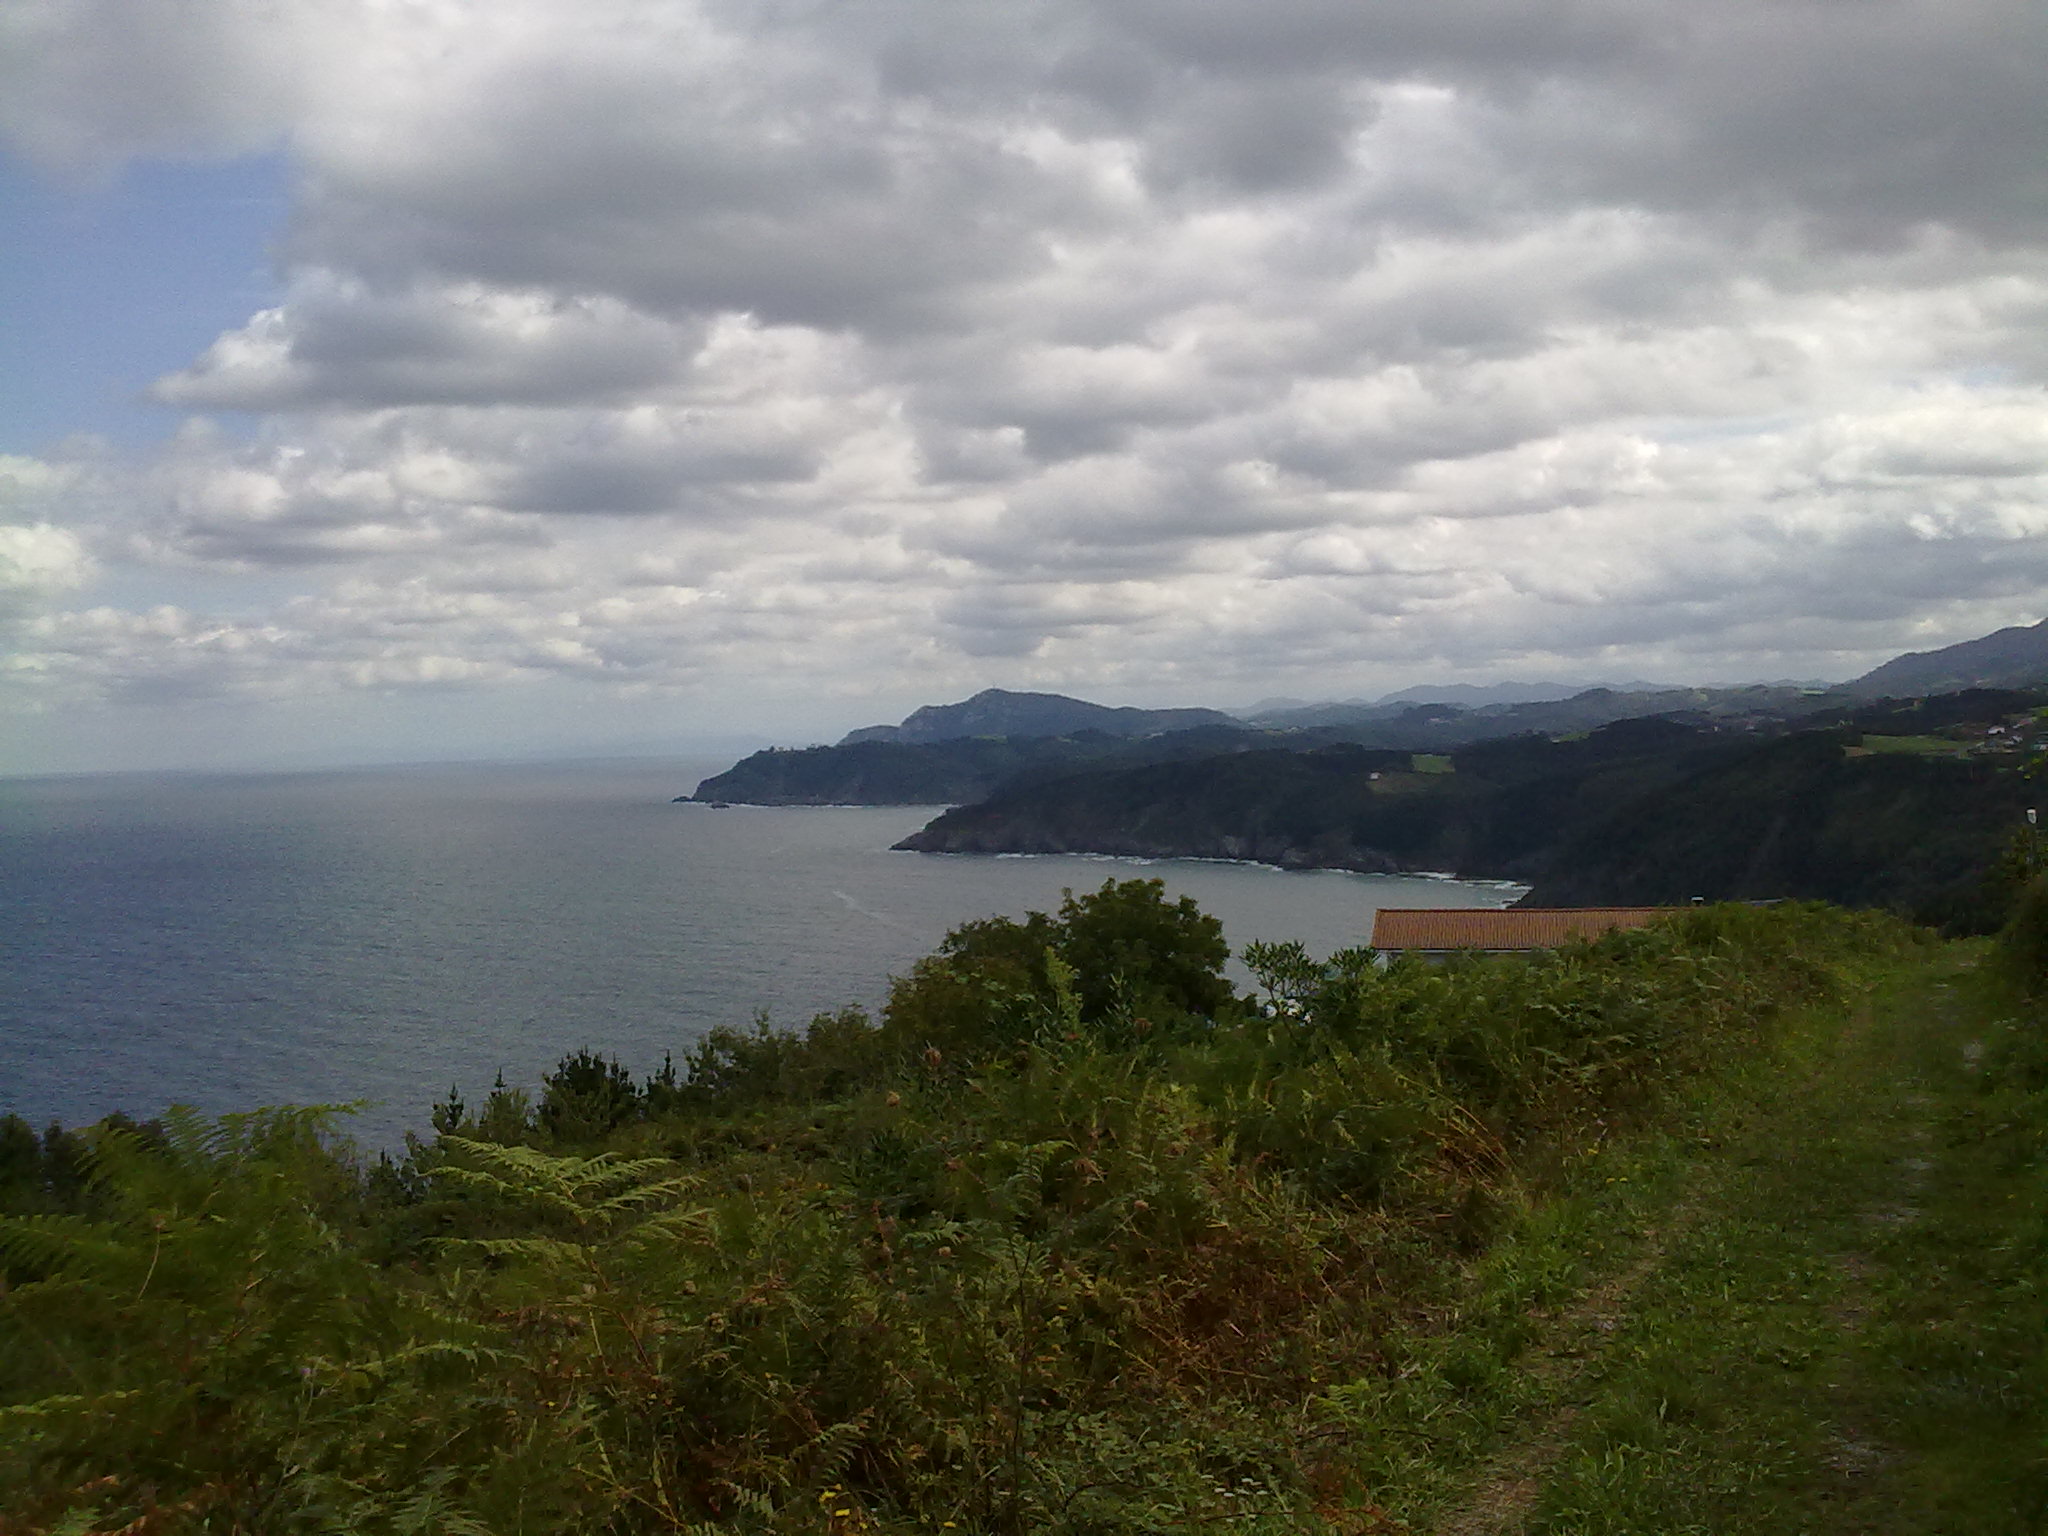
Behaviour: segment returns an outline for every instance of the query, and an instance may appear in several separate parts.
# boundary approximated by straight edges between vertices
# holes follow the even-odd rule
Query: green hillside
[[[436,1134],[398,1164],[355,1165],[320,1140],[318,1110],[49,1132],[0,1121],[0,1521],[8,1531],[816,1533],[1570,1531],[2023,1531],[2043,1506],[2038,1174],[2048,1122],[2033,1005],[1972,991],[1964,953],[1886,918],[1817,907],[1715,908],[1544,958],[1435,967],[1255,946],[1260,998],[1232,997],[1217,925],[1150,882],[1121,883],[1026,920],[970,923],[899,983],[883,1016],[825,1015],[800,1035],[723,1031],[645,1083],[584,1052],[566,1059],[534,1102],[513,1088],[436,1109]]]
[[[1623,721],[1565,737],[1527,735],[1465,745],[1448,754],[1397,754],[1336,745],[1311,751],[1269,749],[1164,764],[1076,768],[1058,777],[1012,783],[978,803],[954,808],[898,846],[925,851],[1117,854],[1250,859],[1292,868],[1327,867],[1365,871],[1440,870],[1533,883],[1535,904],[1648,904],[1793,898],[1882,907],[1965,930],[1995,926],[2004,896],[1984,879],[2043,792],[2034,775],[2041,753],[2035,694],[1984,692],[1835,712],[1826,726],[1733,730],[1663,718]]]
[[[1986,687],[2038,687],[2048,680],[2048,619],[2032,625],[2007,627],[1988,635],[1933,651],[1902,654],[1843,687],[1844,691],[1867,697],[1907,697]]]
[[[918,743],[869,740],[800,749],[766,749],[703,781],[684,801],[774,805],[952,805],[978,800],[1004,787],[1029,784],[1104,765],[1128,766],[1186,757],[1218,755],[1258,743],[1260,737],[1234,727],[1205,726],[1131,740],[1092,731],[1066,736],[997,736]]]

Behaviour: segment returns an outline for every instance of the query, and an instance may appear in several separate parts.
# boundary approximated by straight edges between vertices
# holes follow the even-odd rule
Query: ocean
[[[465,764],[294,774],[131,774],[0,781],[0,1112],[74,1125],[119,1109],[141,1119],[177,1102],[215,1113],[281,1103],[360,1103],[347,1127],[365,1146],[395,1147],[453,1085],[475,1103],[497,1078],[530,1087],[568,1051],[597,1049],[643,1075],[717,1025],[800,1025],[817,1011],[881,1003],[889,982],[962,921],[1057,907],[1063,889],[1091,890],[1109,878],[1156,877],[1221,919],[1231,943],[1298,938],[1319,956],[1365,939],[1378,906],[1503,906],[1519,889],[1443,879],[1303,872],[1203,861],[947,856],[890,852],[891,844],[935,815],[933,808],[730,808],[670,804],[725,762],[638,759],[546,764]]]

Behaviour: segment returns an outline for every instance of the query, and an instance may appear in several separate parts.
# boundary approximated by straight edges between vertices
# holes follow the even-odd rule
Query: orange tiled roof
[[[1489,951],[1552,948],[1575,939],[1590,939],[1617,928],[1639,928],[1683,909],[1665,907],[1605,907],[1591,908],[1430,909],[1381,909],[1376,913],[1371,944],[1382,951],[1416,950],[1443,951],[1466,949]]]

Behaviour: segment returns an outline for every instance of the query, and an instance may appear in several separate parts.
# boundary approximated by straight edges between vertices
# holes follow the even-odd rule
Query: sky
[[[996,685],[1154,706],[1373,696],[1423,682],[1846,679],[1885,659],[2048,616],[2048,7],[2031,0],[521,0],[11,0],[0,29],[0,772],[329,763],[814,741]]]

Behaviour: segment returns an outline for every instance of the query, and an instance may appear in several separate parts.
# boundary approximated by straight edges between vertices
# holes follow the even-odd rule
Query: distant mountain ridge
[[[1570,699],[1469,709],[1452,703],[1404,703],[1301,711],[1285,725],[1259,726],[1233,719],[1131,735],[1114,735],[1093,726],[1058,735],[995,731],[914,741],[857,732],[837,745],[759,751],[678,799],[749,804],[963,804],[979,800],[999,788],[1077,771],[1273,749],[1297,752],[1343,744],[1372,749],[1436,752],[1491,738],[1532,733],[1550,735],[1581,733],[1622,719],[1661,717],[1740,729],[1813,711],[1829,701],[1796,689],[1753,688],[1625,693],[1595,688]],[[1120,717],[1125,728],[1204,711],[1112,711],[1055,696],[1037,696],[1085,712],[1010,713],[1008,720]],[[942,732],[1004,721],[1000,713],[967,713],[957,705],[934,707]]]
[[[1487,685],[1461,683],[1416,685],[1384,696],[1376,702],[1381,705],[1409,703],[1451,703],[1467,708],[1551,702],[1572,698],[1595,688],[1617,693],[1649,693],[1677,691],[1674,684],[1639,681],[1626,682],[1603,682],[1574,684],[1504,681]]]
[[[1563,685],[1530,683],[1419,685],[1381,699],[1310,703],[1278,698],[1235,713],[1203,708],[1147,709],[1105,706],[1057,694],[988,689],[957,703],[921,707],[899,724],[853,730],[837,746],[757,752],[678,799],[753,804],[969,804],[997,792],[1081,772],[1185,761],[1207,755],[1309,751],[1341,744],[1373,750],[1442,753],[1481,741],[1527,735],[1564,739],[1624,720],[1660,720],[1727,732],[1781,731],[1804,723],[1839,723],[1869,699],[1950,697],[1976,687],[2020,687],[2048,683],[2048,620],[1938,650],[1899,656],[1848,684],[1826,686],[1794,682],[1713,688],[1673,688],[1642,684],[1596,687],[1555,698]]]
[[[1617,719],[1700,712],[1722,718],[1764,715],[1792,716],[1820,706],[1819,692],[1798,686],[1759,684],[1725,688],[1593,687],[1560,696],[1479,703],[1460,700],[1455,687],[1414,689],[1378,702],[1331,702],[1267,711],[1245,718],[1246,726],[1268,732],[1336,731],[1369,745],[1435,747],[1531,730],[1550,732],[1590,729]]]
[[[1392,718],[1413,705],[1447,704],[1471,711],[1562,701],[1596,690],[1618,693],[1650,693],[1679,691],[1671,686],[1643,682],[1569,685],[1560,683],[1504,681],[1483,685],[1465,683],[1419,684],[1375,698],[1312,701],[1289,698],[1272,698],[1233,712],[1242,721],[1263,728],[1296,729],[1356,723]]]
[[[1091,731],[1113,738],[1132,738],[1203,726],[1235,726],[1240,722],[1222,711],[1207,708],[1147,709],[1103,706],[1057,694],[987,689],[960,703],[919,707],[899,725],[879,725],[854,730],[837,743],[843,747],[871,741],[918,745],[982,737],[1063,737]]]
[[[1919,697],[1974,688],[2019,688],[2048,682],[2048,619],[2034,625],[2007,627],[1986,636],[1930,651],[1904,653],[1842,687],[1858,697]]]

